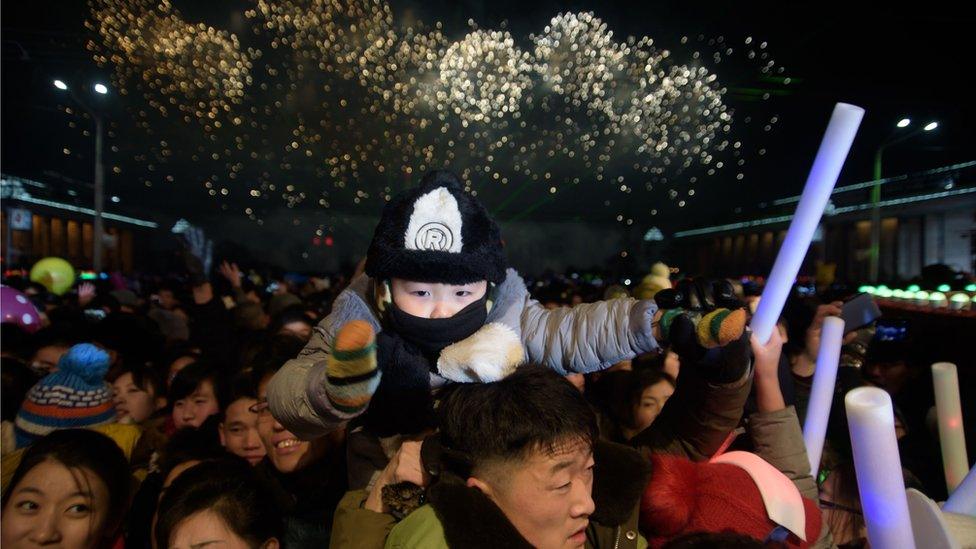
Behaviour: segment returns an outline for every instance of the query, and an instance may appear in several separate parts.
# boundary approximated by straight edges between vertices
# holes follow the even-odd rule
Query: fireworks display
[[[436,106],[438,110],[451,110],[464,122],[482,122],[489,123],[494,119],[503,118],[510,114],[515,118],[518,114],[523,95],[531,85],[529,55],[515,47],[513,38],[506,32],[475,31],[449,46],[441,59]]]
[[[266,213],[281,206],[374,214],[380,203],[430,169],[447,167],[461,174],[470,192],[482,197],[502,218],[519,219],[548,204],[574,202],[592,218],[631,224],[636,215],[654,215],[664,206],[684,207],[713,181],[742,181],[746,154],[734,131],[735,117],[716,69],[730,55],[747,56],[764,75],[784,72],[751,37],[734,47],[723,39],[699,38],[700,52],[683,40],[675,51],[659,48],[650,37],[620,39],[593,13],[559,13],[537,34],[519,38],[504,29],[486,30],[469,21],[469,29],[454,36],[440,22],[399,24],[390,6],[381,0],[257,0],[236,33],[190,21],[166,0],[91,0],[88,26],[95,36],[87,45],[96,62],[113,73],[113,87],[124,97],[130,117],[115,120],[109,138],[117,175],[125,165],[127,182],[155,190],[176,186],[198,190],[261,224]],[[150,147],[127,147],[134,133],[150,138]],[[601,199],[580,201],[587,192]]]

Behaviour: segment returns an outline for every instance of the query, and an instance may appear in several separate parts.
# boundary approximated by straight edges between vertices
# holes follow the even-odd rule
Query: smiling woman
[[[130,485],[129,467],[122,452],[111,439],[94,431],[69,429],[56,431],[38,440],[25,453],[2,499],[2,518],[0,522],[0,544],[7,547],[55,546],[73,549],[86,549],[109,545],[119,526],[128,500]]]

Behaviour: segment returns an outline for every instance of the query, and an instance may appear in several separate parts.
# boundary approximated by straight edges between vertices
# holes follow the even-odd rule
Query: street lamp
[[[881,233],[880,211],[881,186],[880,181],[882,177],[882,159],[884,151],[888,148],[925,132],[930,132],[938,127],[938,122],[932,121],[923,127],[899,136],[898,129],[908,128],[911,124],[911,119],[906,117],[901,119],[896,125],[897,129],[888,136],[878,147],[875,153],[874,164],[874,183],[871,193],[872,212],[871,221],[871,236],[869,281],[877,282],[879,274],[880,237]]]
[[[68,92],[71,98],[91,116],[95,124],[95,156],[94,179],[94,208],[95,212],[93,223],[93,269],[96,273],[101,272],[104,228],[103,223],[104,187],[103,144],[103,118],[97,110],[92,108],[63,81],[59,79],[54,79],[53,84],[57,89]],[[95,92],[101,95],[107,95],[108,89],[105,84],[99,82],[94,84],[93,88]]]

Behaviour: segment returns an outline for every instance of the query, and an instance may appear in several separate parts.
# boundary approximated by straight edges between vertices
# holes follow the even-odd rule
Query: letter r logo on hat
[[[445,187],[439,187],[419,197],[415,202],[405,235],[404,247],[411,250],[430,251],[439,251],[457,253],[462,252],[462,222],[457,200]]]
[[[449,251],[453,241],[453,235],[450,229],[444,224],[437,222],[430,222],[421,227],[416,236],[415,243],[417,249],[426,250]]]

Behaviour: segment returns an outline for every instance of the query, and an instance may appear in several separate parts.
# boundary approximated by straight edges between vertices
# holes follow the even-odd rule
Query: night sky
[[[606,137],[593,149],[590,167],[583,165],[582,150],[574,158],[545,157],[544,150],[609,123],[581,110],[571,113],[577,129],[563,133],[559,110],[522,109],[524,120],[538,128],[512,132],[512,141],[540,144],[537,155],[504,146],[493,152],[484,149],[515,126],[495,126],[474,138],[479,122],[472,120],[464,139],[456,116],[425,163],[421,153],[436,131],[412,133],[406,114],[395,124],[398,137],[417,139],[408,149],[418,154],[403,161],[382,117],[342,112],[337,101],[348,98],[350,105],[369,105],[367,96],[337,63],[332,74],[306,65],[284,45],[268,47],[284,31],[252,30],[266,22],[256,2],[176,2],[171,13],[188,25],[203,23],[240,39],[239,47],[262,50],[251,66],[252,83],[243,85],[244,100],[217,116],[239,117],[241,126],[205,132],[199,120],[187,123],[176,103],[195,103],[176,94],[165,95],[139,82],[139,70],[119,71],[119,63],[96,64],[92,54],[112,52],[105,39],[84,22],[95,19],[85,2],[6,2],[2,9],[3,42],[2,169],[6,173],[52,182],[66,178],[90,182],[92,159],[91,121],[50,84],[55,76],[73,82],[112,82],[112,93],[105,98],[86,95],[110,120],[110,133],[106,142],[107,186],[129,213],[193,218],[247,217],[256,223],[286,207],[300,220],[350,214],[376,215],[387,194],[396,193],[422,170],[445,162],[456,171],[472,170],[465,179],[501,220],[578,220],[620,224],[623,230],[643,231],[653,224],[666,232],[759,215],[759,202],[799,193],[834,102],[845,101],[865,107],[868,112],[840,181],[845,184],[870,179],[874,151],[904,115],[918,124],[937,119],[941,127],[892,149],[885,157],[886,176],[973,159],[976,119],[970,83],[973,17],[947,8],[873,10],[846,3],[767,2],[391,2],[391,27],[400,34],[421,19],[430,30],[439,21],[445,45],[458,41],[474,29],[509,32],[517,48],[532,51],[531,34],[539,34],[556,14],[592,11],[621,44],[629,36],[654,38],[654,48],[670,50],[669,63],[705,68],[725,91],[720,101],[732,116],[728,132],[719,131],[706,148],[726,139],[729,145],[706,166],[696,162],[681,171],[663,163],[662,157],[634,152],[641,141],[623,129],[604,159],[599,151]],[[344,149],[372,140],[379,144],[353,170],[341,158]],[[164,117],[154,107],[154,99],[169,107]],[[362,169],[376,160],[388,170]],[[714,53],[734,49],[715,64]],[[706,176],[718,160],[726,166]],[[597,181],[597,165],[607,169]],[[760,70],[770,60],[773,70]]]

